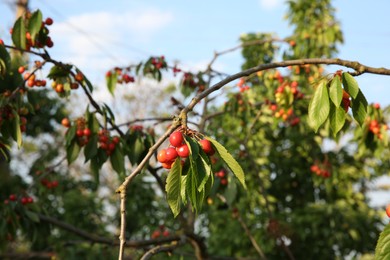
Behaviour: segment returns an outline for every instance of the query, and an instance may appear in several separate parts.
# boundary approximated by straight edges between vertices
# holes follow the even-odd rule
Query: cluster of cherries
[[[47,20],[42,21],[40,32],[36,35],[38,36],[33,41],[31,34],[27,31],[25,35],[26,41],[26,50],[29,51],[33,48],[43,48],[46,46],[50,48],[54,46],[54,44],[50,36],[49,35],[49,30],[47,26],[51,26],[53,23],[53,19],[49,17],[45,19]],[[31,17],[31,13],[27,13],[26,16],[27,20]],[[11,28],[10,32],[12,35],[13,31]]]
[[[21,74],[23,74],[24,73],[23,77],[26,83],[26,84],[29,88],[38,87],[45,87],[47,83],[46,80],[42,79],[37,79],[35,74],[31,74],[30,72],[26,72],[25,74],[26,67],[25,66],[21,66],[18,68],[18,72]]]
[[[86,145],[89,142],[91,134],[92,134],[91,130],[87,127],[85,118],[79,117],[81,118],[76,119],[76,126],[77,128],[76,133],[76,137],[79,139],[77,140],[79,145],[82,146]]]
[[[157,156],[157,160],[161,163],[163,168],[167,169],[171,169],[173,163],[177,157],[184,159],[189,156],[190,152],[188,145],[185,143],[183,133],[179,131],[175,131],[170,135],[169,139],[170,145],[168,148],[160,150]],[[214,154],[215,152],[212,146],[210,141],[206,139],[201,139],[199,143],[202,149],[206,154],[210,156]]]
[[[4,121],[11,120],[15,118],[15,116],[12,109],[9,105],[7,105],[3,107],[0,107],[0,128],[4,122]],[[26,127],[27,121],[26,117],[22,116],[20,116],[20,128],[21,132],[25,132],[26,131]],[[20,112],[19,114],[21,114]]]
[[[239,90],[241,93],[246,91],[250,89],[249,85],[245,84],[246,82],[244,78],[240,78],[240,79],[237,84],[237,85],[239,88]]]
[[[106,152],[107,156],[109,156],[115,151],[116,147],[119,143],[120,142],[120,138],[117,136],[115,136],[111,137],[109,131],[105,129],[103,131],[103,129],[98,132],[98,136],[99,148],[100,148]]]
[[[46,187],[48,189],[50,189],[58,187],[59,183],[57,180],[55,180],[51,181],[45,178],[44,179],[40,179],[42,180],[40,181],[42,185]]]
[[[26,197],[21,197],[19,200],[22,205],[30,204],[34,202],[33,198],[28,196]],[[18,198],[16,194],[10,194],[8,198],[4,200],[4,204],[9,204],[10,201],[15,202],[19,199]]]
[[[165,57],[163,56],[159,57],[153,57],[151,60],[151,64],[157,69],[166,68],[167,66],[167,65],[165,61]]]
[[[170,232],[166,229],[164,225],[160,225],[159,228],[160,229],[156,229],[151,235],[151,238],[154,239],[156,239],[160,237],[168,237],[170,234]]]
[[[329,168],[329,163],[325,162],[322,164],[320,164],[316,163],[311,166],[310,169],[311,172],[317,174],[315,175],[320,176],[324,178],[329,178],[331,175]]]
[[[385,131],[389,129],[388,125],[379,121],[376,119],[369,119],[368,128],[369,126],[369,131],[373,133],[379,140],[383,140],[382,129]],[[379,110],[380,108],[380,104],[378,103],[373,104],[373,106],[374,109]]]
[[[214,174],[215,176],[216,177],[220,179],[220,184],[224,186],[226,186],[228,184],[228,180],[226,176],[226,171],[223,169],[220,170]]]
[[[79,88],[79,84],[81,84],[84,79],[84,75],[80,72],[79,72],[74,75],[74,81],[69,82],[70,84],[70,89],[75,90]],[[51,84],[52,89],[56,91],[58,93],[64,93],[65,91],[65,86],[63,82],[63,81],[56,79],[57,80],[53,80]],[[69,78],[66,78],[66,81],[69,81]]]
[[[122,69],[117,67],[115,68],[114,69],[115,75],[117,75],[117,81],[119,84],[126,83],[131,83],[135,82],[135,80],[134,76],[130,75],[130,68],[126,68],[125,71]],[[107,71],[106,75],[106,79],[107,78],[111,77],[113,72],[111,71]]]

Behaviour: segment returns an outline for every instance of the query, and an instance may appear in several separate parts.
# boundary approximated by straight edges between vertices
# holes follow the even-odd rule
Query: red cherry
[[[178,154],[175,148],[171,147],[170,146],[167,150],[166,148],[166,161],[171,162],[172,162],[177,158]]]
[[[374,106],[375,109],[380,109],[380,104],[379,103],[375,103]]]
[[[225,178],[224,178],[220,180],[221,185],[226,186],[228,184],[228,180]]]
[[[24,66],[20,66],[18,69],[18,72],[21,74],[25,72],[25,67]]]
[[[112,152],[113,151],[114,151],[116,146],[115,143],[110,143],[108,146],[108,150]]]
[[[166,169],[171,169],[173,162],[165,162],[167,163],[162,163],[162,167]]]
[[[157,156],[157,160],[161,163],[163,163],[167,162],[166,151],[166,149],[162,149],[158,154]]]
[[[91,134],[91,130],[89,128],[85,128],[83,131],[83,135],[89,137]]]
[[[212,146],[210,141],[206,139],[202,139],[204,140],[200,140],[199,142],[204,152],[208,155],[213,155],[215,152]]]
[[[45,24],[50,26],[51,25],[53,24],[53,19],[49,17],[47,19],[46,17]]]
[[[82,129],[78,129],[76,132],[76,136],[78,137],[82,137],[84,135],[84,131]]]
[[[176,151],[177,151],[178,156],[185,158],[189,156],[189,149],[187,144],[182,144],[181,146],[177,147]]]
[[[179,147],[183,142],[184,141],[183,134],[181,132],[177,131],[176,131],[172,133],[169,138],[170,144],[175,147]]]
[[[161,236],[161,232],[158,230],[156,230],[152,233],[151,238],[154,239],[155,239]]]
[[[9,200],[12,201],[16,201],[17,199],[16,195],[15,194],[11,194],[10,196],[9,194]]]
[[[33,203],[33,198],[31,197],[27,197],[27,203]]]
[[[220,178],[224,178],[226,175],[225,171],[221,170],[220,171],[216,173],[216,176]]]
[[[51,182],[52,186],[53,187],[57,187],[59,183],[57,182],[59,181],[55,180]]]
[[[168,237],[170,234],[168,230],[163,231],[163,234],[162,234],[164,237]]]
[[[390,203],[386,208],[386,213],[389,218],[390,218]]]
[[[21,203],[24,205],[28,203],[28,201],[26,197],[22,197],[24,198],[21,198]]]
[[[120,138],[118,136],[114,136],[112,140],[113,143],[118,144],[120,142]]]

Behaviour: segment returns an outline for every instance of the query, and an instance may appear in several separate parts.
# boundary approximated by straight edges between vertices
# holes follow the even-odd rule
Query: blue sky
[[[140,61],[151,55],[164,55],[170,61],[176,60],[190,69],[203,68],[212,57],[214,52],[223,50],[237,45],[240,34],[250,32],[272,32],[280,37],[289,36],[291,29],[283,18],[286,12],[286,7],[283,0],[263,0],[229,1],[220,0],[206,1],[187,1],[183,0],[155,1],[147,0],[137,1],[119,0],[115,1],[67,0],[30,0],[31,9],[41,9],[45,17],[49,16],[54,19],[54,25],[50,28],[55,46],[51,51],[52,57],[73,63],[83,69],[93,82],[101,82],[106,70],[117,65],[126,65]],[[336,0],[333,4],[337,11],[336,15],[341,24],[346,43],[340,47],[340,58],[360,61],[366,65],[390,68],[390,54],[387,49],[390,44],[390,17],[388,13],[390,9],[390,1],[386,0],[369,1],[363,0]],[[357,78],[369,102],[378,102],[383,105],[390,104],[390,77],[374,75],[364,75]],[[8,32],[14,21],[13,0],[0,0],[0,37],[7,40]],[[218,69],[230,73],[238,72],[241,62],[240,51],[222,57],[216,64]]]

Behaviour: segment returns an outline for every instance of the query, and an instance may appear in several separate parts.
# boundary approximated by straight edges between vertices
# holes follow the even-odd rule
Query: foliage
[[[113,97],[122,84],[135,85],[139,79],[146,77],[159,82],[170,73],[181,78],[174,90],[168,85],[171,105],[181,111],[172,119],[158,110],[156,119],[128,118],[129,122],[118,124],[120,118],[108,104],[96,102],[92,96],[94,86],[78,67],[52,59],[48,51],[53,45],[48,28],[52,22],[49,18],[44,21],[40,11],[25,14],[16,21],[12,31],[13,45],[0,44],[0,191],[0,249],[9,253],[40,252],[66,259],[111,259],[117,256],[118,235],[131,246],[124,251],[127,256],[137,258],[167,246],[168,255],[188,256],[188,250],[199,259],[209,256],[224,256],[278,259],[341,259],[373,253],[379,236],[376,252],[378,260],[387,257],[388,225],[379,237],[384,224],[379,210],[370,205],[368,190],[372,182],[387,174],[389,169],[388,119],[389,108],[382,109],[379,104],[368,104],[354,76],[368,71],[362,64],[334,59],[298,59],[305,58],[333,58],[343,38],[330,1],[289,0],[288,21],[295,27],[291,36],[281,39],[270,33],[248,33],[240,37],[243,59],[243,72],[226,78],[224,85],[212,84],[220,73],[212,69],[212,62],[207,70],[194,73],[169,64],[163,56],[154,56],[137,64],[109,69],[106,74],[107,87]],[[81,92],[88,104],[82,111],[69,113],[66,105],[76,91]],[[325,73],[324,64],[337,64],[354,70]],[[285,63],[265,69],[261,66],[273,65],[280,57],[293,63],[290,67]],[[235,84],[214,98],[213,93],[231,82]],[[26,52],[38,59],[31,64],[25,61]],[[38,72],[45,69],[49,72],[45,79],[38,79]],[[169,138],[170,143],[166,149],[159,148]],[[190,116],[197,130],[189,129]],[[204,102],[202,109],[194,109],[200,101]],[[53,90],[45,89],[47,79]],[[120,194],[120,206],[115,191]],[[25,164],[13,163],[25,160]]]

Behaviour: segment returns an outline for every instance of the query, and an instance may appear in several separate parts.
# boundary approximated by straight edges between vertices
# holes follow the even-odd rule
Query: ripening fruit
[[[177,158],[178,154],[175,148],[171,147],[170,147],[166,149],[166,161],[171,162],[172,162]]]
[[[183,135],[181,132],[177,131],[176,131],[172,133],[169,138],[170,144],[175,147],[178,147],[182,145],[180,144],[182,144],[184,140]]]
[[[177,151],[178,156],[183,157],[181,158],[185,158],[189,156],[189,149],[187,144],[182,144],[181,146],[177,147],[176,151]]]
[[[17,200],[17,196],[15,194],[11,194],[10,196],[9,194],[9,200],[12,201],[16,201]]]
[[[89,137],[91,134],[91,130],[89,128],[85,128],[83,131],[83,135]]]
[[[82,129],[78,129],[76,132],[76,136],[78,137],[82,137],[84,135],[84,131]]]
[[[25,72],[25,67],[24,66],[20,66],[18,69],[18,72],[21,74]]]
[[[166,169],[171,169],[173,162],[165,162],[167,163],[162,163],[162,167]]]
[[[389,204],[386,209],[386,213],[389,218],[390,218],[390,204]]]
[[[47,19],[46,17],[45,24],[50,26],[51,25],[53,24],[53,19],[49,17]]]
[[[152,233],[151,238],[154,239],[155,239],[161,236],[161,232],[158,230],[156,230]]]
[[[204,152],[208,155],[213,155],[215,152],[212,146],[210,141],[206,139],[203,139],[199,141],[200,144]]]
[[[166,149],[162,149],[162,151],[161,149],[157,156],[157,160],[161,163],[163,163],[167,162],[166,151]]]

